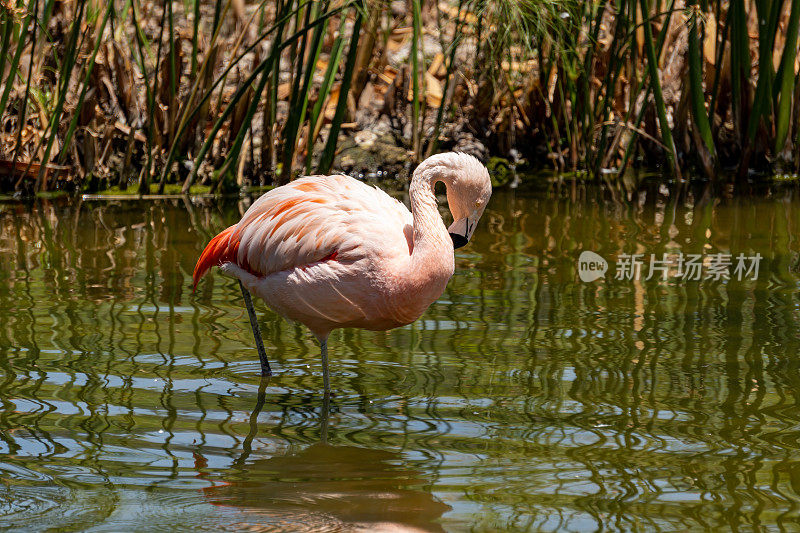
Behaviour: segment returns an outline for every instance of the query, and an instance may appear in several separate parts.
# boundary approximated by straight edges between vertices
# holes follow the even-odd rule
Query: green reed
[[[30,160],[27,171],[34,162],[39,170],[35,190],[48,187],[44,181],[51,152],[55,147],[59,163],[71,164],[76,133],[83,130],[82,113],[89,97],[101,89],[94,74],[99,50],[112,38],[107,28],[109,20],[130,18],[134,29],[127,51],[142,74],[144,110],[138,123],[122,124],[131,129],[127,152],[131,152],[135,131],[146,133],[139,192],[148,192],[151,170],[157,168],[159,193],[176,178],[174,162],[191,160],[195,162],[183,185],[186,191],[193,184],[199,166],[224,127],[228,133],[217,150],[223,154],[217,182],[238,167],[245,157],[252,159],[253,119],[260,110],[263,114],[262,148],[280,147],[280,159],[276,173],[271,160],[262,160],[256,171],[290,178],[297,158],[308,168],[323,123],[322,116],[337,81],[339,101],[320,163],[330,166],[346,108],[349,88],[355,73],[355,60],[365,8],[352,3],[316,3],[308,0],[277,2],[278,14],[264,16],[266,0],[261,2],[242,31],[225,65],[220,64],[222,28],[232,2],[216,1],[213,24],[200,22],[198,2],[188,7],[193,11],[191,53],[185,73],[181,47],[184,37],[176,36],[178,15],[170,2],[163,3],[158,34],[147,33],[141,17],[141,2],[103,4],[98,23],[84,23],[98,12],[85,0],[74,3],[71,13],[57,13],[70,23],[62,47],[54,47],[48,40],[36,47],[29,26],[45,27],[52,7],[50,2],[43,8],[33,0],[20,8],[24,16],[16,18],[11,10],[0,13],[0,68],[7,72],[0,99],[0,116],[4,116],[13,89],[32,77],[19,70],[20,59],[27,49],[32,56],[31,66],[51,60],[56,64],[55,86],[38,86],[38,75],[10,111],[23,119],[32,116],[21,112],[32,95],[51,95],[53,103],[43,102],[48,115],[34,153],[43,153],[43,161]],[[289,111],[284,124],[276,128],[279,75],[285,68],[292,72]],[[340,31],[329,51],[324,44],[329,20],[335,18]],[[315,77],[318,61],[325,51],[330,59],[321,84]],[[242,78],[231,98],[224,93],[234,68]],[[271,37],[273,41],[268,59],[259,58],[258,45]],[[256,64],[251,72],[241,71],[242,60],[255,54]],[[251,38],[250,21],[259,13],[259,32]],[[345,48],[350,49],[342,72],[340,68]],[[19,122],[15,134],[20,137],[25,124]],[[355,23],[346,30],[345,22],[348,18]],[[290,65],[282,52],[289,49]],[[242,146],[251,146],[250,153],[243,153]],[[88,49],[84,47],[87,36],[91,42]],[[210,124],[211,135],[205,134]]]
[[[347,99],[353,79],[361,27],[364,16],[363,10],[357,9],[347,56],[344,67],[344,71],[335,111],[328,135],[318,167],[318,172],[322,174],[329,172],[334,159],[336,145],[338,144],[338,136],[347,106]]]
[[[90,80],[98,51],[103,41],[103,33],[107,23],[113,12],[113,3],[109,2],[97,34],[94,46],[90,57],[85,66],[85,74],[76,106],[79,111],[82,107],[87,93],[90,87]],[[74,112],[70,121],[59,158],[60,162],[64,160],[77,125],[79,114]]]
[[[800,112],[800,104],[796,101],[793,93],[797,92],[795,87],[800,88],[800,84],[792,74],[796,60],[797,54],[798,33],[800,29],[800,0],[791,0],[791,11],[786,32],[785,48],[776,77],[775,87],[776,111],[776,122],[774,152],[779,153],[784,148],[792,122],[792,107],[798,108],[795,112],[795,127],[800,131],[796,124],[798,112]]]
[[[269,78],[274,72],[272,68],[281,52],[310,30],[323,23],[329,18],[340,12],[344,8],[339,8],[322,15],[287,38],[279,42],[275,40],[268,57],[260,63],[242,83],[214,124],[211,130],[197,155],[191,172],[184,185],[184,192],[188,190],[195,178],[200,164],[208,152],[217,133],[232,113],[236,106],[255,82],[257,76],[261,75],[255,94],[261,94]],[[234,148],[228,156],[229,160],[237,155],[244,137],[244,132],[251,122],[258,104],[258,98],[252,98],[234,144]],[[292,4],[286,3],[284,18],[289,15],[288,10]],[[359,25],[360,15],[357,15],[356,23],[354,29]],[[332,132],[337,122],[335,117],[331,128]],[[343,87],[341,92],[347,94]],[[204,99],[211,95],[210,91]],[[340,125],[342,117],[338,117]],[[339,115],[339,110],[337,105],[337,115]],[[234,66],[230,65],[227,70]],[[230,165],[227,161],[225,166]],[[335,135],[330,135],[335,139]]]
[[[529,4],[509,0],[472,6],[483,16],[472,27],[477,35],[478,58],[471,77],[479,82],[478,96],[472,101],[478,119],[487,111],[512,123],[516,115],[507,110],[520,107],[513,133],[517,145],[531,148],[526,155],[536,162],[538,147],[547,146],[547,157],[561,170],[589,169],[596,174],[610,170],[623,170],[630,162],[663,163],[677,176],[693,165],[716,180],[719,168],[770,168],[788,157],[797,169],[797,146],[787,146],[787,140],[798,138],[798,101],[800,84],[793,68],[797,57],[800,8],[797,0],[756,2],[759,17],[748,17],[743,1],[690,3],[685,11],[675,12],[674,3],[633,0],[612,4],[604,2],[536,2],[536,10],[525,10]],[[490,107],[481,101],[480,83],[495,92]],[[496,68],[502,62],[532,62],[535,68]],[[777,72],[773,66],[772,53],[780,50]],[[750,35],[756,35],[758,47],[751,52]],[[717,23],[710,28],[706,22],[712,15]],[[503,141],[501,132],[493,133],[495,141]],[[672,50],[664,50],[665,42],[671,42]],[[506,81],[509,91],[500,91]]]
[[[325,71],[322,82],[319,88],[317,97],[308,120],[308,135],[306,143],[307,147],[305,161],[305,172],[310,175],[313,155],[313,147],[322,125],[321,114],[330,93],[342,57],[344,40],[344,28],[345,18],[341,17],[340,23],[337,35],[332,45],[328,64]]]
[[[625,171],[629,165],[663,165],[678,177],[694,166],[715,180],[723,169],[800,169],[800,79],[795,71],[800,27],[800,0],[756,0],[757,17],[750,16],[745,0],[689,2],[685,9],[676,9],[674,0],[625,0],[621,2],[570,0],[453,0],[445,3],[412,0],[407,14],[394,16],[388,2],[284,0],[262,0],[246,6],[245,20],[229,24],[244,14],[229,0],[210,0],[214,15],[202,19],[198,0],[183,5],[139,0],[101,4],[96,0],[80,0],[64,7],[51,1],[15,0],[15,11],[0,11],[0,70],[6,74],[0,97],[0,116],[18,142],[5,158],[23,161],[37,175],[34,190],[45,189],[51,161],[84,177],[96,174],[107,150],[121,150],[139,174],[139,192],[149,192],[151,179],[162,193],[168,184],[179,183],[187,193],[202,170],[204,182],[215,189],[248,183],[285,183],[299,172],[329,172],[333,165],[344,121],[350,121],[368,77],[381,69],[384,55],[374,35],[410,27],[408,66],[396,81],[402,100],[391,113],[405,114],[398,123],[411,123],[409,138],[394,136],[417,160],[438,150],[441,133],[470,131],[499,156],[516,147],[532,166],[551,164],[562,170],[587,170],[596,175]],[[95,109],[117,106],[96,99],[109,90],[99,79],[104,72],[113,86],[122,74],[114,64],[97,66],[109,44],[128,56],[143,81],[129,87],[138,106],[89,127]],[[442,53],[442,99],[437,108],[428,103],[427,68],[436,52]],[[56,43],[46,30],[52,17],[61,17],[65,30]],[[423,46],[424,35],[437,35],[440,51]],[[26,125],[39,129],[34,141],[21,142]],[[91,144],[101,157],[80,155]],[[133,32],[118,30],[130,20]],[[102,134],[115,123],[123,129]],[[475,53],[459,53],[467,44]],[[185,16],[193,17],[180,32]],[[119,175],[121,189],[128,178]]]
[[[75,11],[69,33],[65,55],[62,59],[59,71],[59,83],[56,88],[58,96],[56,103],[49,118],[49,136],[35,184],[34,189],[40,190],[47,171],[47,166],[52,148],[56,139],[64,104],[68,93],[69,83],[77,58],[78,43],[81,32],[81,24],[85,11],[86,3],[78,2],[75,6]]]

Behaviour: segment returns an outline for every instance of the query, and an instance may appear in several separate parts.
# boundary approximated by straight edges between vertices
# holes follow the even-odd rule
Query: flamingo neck
[[[397,282],[390,300],[390,314],[398,324],[408,324],[419,318],[430,305],[441,296],[454,271],[454,254],[452,241],[439,213],[434,190],[435,185],[439,180],[450,186],[453,182],[453,171],[443,164],[435,165],[427,161],[420,164],[414,172],[409,191],[413,218],[413,246],[409,260],[405,262],[394,278]]]
[[[453,274],[454,265],[453,243],[439,213],[434,188],[436,183],[442,181],[448,188],[453,184],[453,170],[442,164],[426,165],[424,161],[414,172],[409,191],[413,218],[413,239],[414,245],[411,257],[412,278],[421,277],[428,280],[432,275],[440,277],[446,274],[447,280]]]

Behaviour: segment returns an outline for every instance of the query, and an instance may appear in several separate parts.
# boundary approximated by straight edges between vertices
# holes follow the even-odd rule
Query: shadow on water
[[[556,183],[539,192],[496,192],[472,244],[457,254],[457,272],[442,298],[415,324],[389,332],[337,331],[330,337],[333,397],[325,404],[316,342],[304,328],[286,323],[256,302],[260,323],[277,376],[261,382],[257,356],[236,283],[214,272],[192,293],[190,279],[196,258],[211,235],[238,220],[248,200],[213,205],[185,200],[106,202],[37,201],[33,204],[0,203],[0,527],[123,530],[169,527],[272,529],[386,527],[398,529],[556,530],[797,529],[800,510],[800,369],[798,329],[800,194],[792,187],[748,192],[697,185],[609,187]],[[613,262],[621,254],[716,254],[761,254],[757,280],[615,280]],[[586,284],[578,280],[577,258],[582,250],[592,250],[613,263],[604,280]]]

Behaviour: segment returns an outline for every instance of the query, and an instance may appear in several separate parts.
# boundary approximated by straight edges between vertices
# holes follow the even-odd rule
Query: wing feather
[[[252,273],[264,276],[326,260],[353,261],[386,253],[411,252],[410,236],[411,214],[405,206],[382,191],[346,176],[335,175],[305,177],[266,193],[250,207],[239,222],[213,239],[201,256],[195,271],[195,284],[207,269],[216,264],[233,262]]]

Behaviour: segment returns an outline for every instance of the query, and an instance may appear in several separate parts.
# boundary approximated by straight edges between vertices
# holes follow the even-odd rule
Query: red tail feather
[[[195,290],[199,281],[202,277],[211,267],[221,265],[228,262],[236,262],[240,242],[238,235],[233,235],[237,225],[233,225],[224,230],[214,237],[205,248],[198,260],[193,275],[193,283]]]

